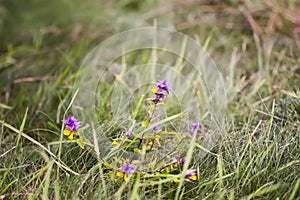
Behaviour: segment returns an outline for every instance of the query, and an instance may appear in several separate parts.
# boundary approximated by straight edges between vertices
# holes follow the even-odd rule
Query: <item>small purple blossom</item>
[[[162,80],[164,81],[157,81],[157,86],[156,87],[158,90],[159,91],[163,90],[164,91],[168,93],[169,94],[170,93],[170,89],[167,84],[167,80]]]
[[[191,123],[192,130],[199,132],[201,131],[201,127],[199,123]]]
[[[175,163],[179,162],[180,165],[184,165],[186,160],[184,157],[179,159],[179,157],[177,154],[173,159],[173,163]]]
[[[132,172],[134,168],[134,167],[127,163],[125,164],[123,164],[120,170],[121,172],[125,174],[129,174],[132,173]]]
[[[193,136],[195,132],[201,132],[201,125],[198,123],[191,123],[191,130],[189,130],[188,134],[189,132],[189,135]]]
[[[187,173],[185,176],[185,180],[190,181],[190,180],[194,180],[196,173],[195,175],[195,170],[193,169],[189,169],[188,168]]]
[[[154,126],[152,130],[155,132],[159,131],[159,130],[158,126]]]
[[[156,99],[161,100],[165,98],[165,94],[162,92],[157,92],[156,94],[155,92]]]
[[[132,134],[128,131],[127,133],[126,131],[126,137],[130,137],[131,135]]]
[[[67,127],[67,129],[73,132],[73,131],[77,131],[79,129],[80,125],[78,121],[74,116],[70,115],[69,116],[66,120],[63,120],[63,122]]]
[[[152,101],[156,104],[157,104],[166,98],[166,93],[169,94],[170,94],[170,89],[167,84],[167,80],[159,81],[158,79],[156,87],[151,90],[155,95],[155,98],[149,98],[146,100]]]
[[[186,160],[184,157],[179,160],[179,164],[184,165]]]

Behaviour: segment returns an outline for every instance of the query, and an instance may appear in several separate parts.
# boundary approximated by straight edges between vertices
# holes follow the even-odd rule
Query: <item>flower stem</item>
[[[155,106],[150,116],[148,122],[148,126],[150,124],[154,116],[154,114],[157,108],[157,104],[155,102]],[[139,149],[140,147],[145,134],[145,132],[144,132],[141,137],[140,140],[138,147]]]

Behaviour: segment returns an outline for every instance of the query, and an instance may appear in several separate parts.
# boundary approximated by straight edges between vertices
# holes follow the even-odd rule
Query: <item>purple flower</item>
[[[179,162],[181,165],[184,165],[186,160],[184,157],[180,159]]]
[[[196,173],[195,175],[195,170],[193,169],[189,169],[188,168],[187,173],[185,176],[185,180],[189,181],[192,180],[196,180],[197,178]]]
[[[191,123],[192,130],[194,131],[201,132],[201,127],[199,123]]]
[[[158,90],[159,91],[163,90],[164,91],[168,93],[169,94],[170,93],[170,89],[167,84],[167,80],[162,80],[164,81],[157,81],[157,83],[158,83],[156,87]]]
[[[165,98],[165,94],[162,92],[157,92],[156,94],[155,92],[156,98],[156,99],[161,100]]]
[[[73,131],[77,131],[79,129],[80,125],[77,119],[71,115],[67,118],[69,119],[63,120],[63,122],[67,127],[67,129],[73,132]]]
[[[155,132],[159,131],[159,130],[158,126],[154,126],[152,130]]]
[[[123,164],[120,170],[121,172],[125,174],[129,174],[132,173],[132,172],[134,168],[134,167],[127,163],[125,164]]]
[[[160,81],[158,79],[156,87],[151,89],[151,91],[155,94],[155,98],[149,98],[146,100],[152,101],[156,104],[157,104],[166,98],[166,93],[168,94],[170,93],[170,89],[167,84],[167,81],[166,80]]]
[[[173,159],[173,163],[179,163],[180,165],[184,165],[186,160],[184,157],[180,159],[179,160],[179,156],[177,154]]]
[[[198,123],[191,123],[191,130],[189,130],[188,134],[189,132],[189,135],[193,136],[195,132],[201,132],[201,125]]]
[[[126,137],[130,137],[131,135],[132,134],[128,131],[127,133],[126,131]]]

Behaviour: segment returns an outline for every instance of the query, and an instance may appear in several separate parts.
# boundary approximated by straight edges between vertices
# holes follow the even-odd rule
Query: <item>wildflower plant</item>
[[[126,182],[127,180],[129,175],[133,173],[134,169],[134,167],[128,163],[124,163],[126,164],[123,164],[117,173],[117,176],[122,177],[123,177]]]
[[[63,120],[63,122],[65,126],[65,128],[63,132],[65,136],[67,136],[69,140],[73,140],[75,136],[76,140],[76,143],[83,149],[84,149],[84,145],[82,139],[78,133],[79,127],[80,129],[80,124],[78,120],[74,116],[70,115],[69,116],[66,120]]]
[[[180,174],[182,173],[183,167],[186,162],[186,158],[183,156],[172,156],[176,153],[184,155],[188,148],[188,145],[180,146],[180,143],[184,144],[184,142],[189,143],[190,138],[188,137],[201,132],[200,123],[190,123],[191,129],[186,131],[190,134],[178,133],[167,130],[169,126],[169,121],[161,122],[165,119],[160,119],[162,116],[158,114],[161,109],[167,106],[166,100],[171,96],[171,90],[168,84],[167,80],[158,80],[155,86],[150,89],[151,93],[149,97],[145,99],[146,111],[147,115],[145,117],[144,121],[141,122],[141,128],[135,125],[130,128],[130,130],[125,130],[121,133],[119,139],[118,137],[113,139],[111,144],[116,147],[115,152],[115,157],[116,163],[123,163],[121,168],[116,171],[116,175],[123,178],[126,181],[129,175],[134,176],[134,173],[142,173],[146,177],[145,173],[154,178],[153,175],[158,173],[166,176]],[[173,142],[177,141],[179,145],[178,148],[170,149],[163,155],[159,155],[151,152],[160,152],[162,146],[168,147],[168,141],[172,141],[170,139],[171,137]],[[196,176],[195,171],[190,168],[185,176],[185,181],[193,181],[197,179]],[[131,163],[122,159],[122,155],[129,153],[130,152],[134,154],[130,157]],[[134,171],[133,162],[137,166]],[[182,117],[182,114],[177,116],[178,117]],[[173,182],[177,182],[175,178]],[[143,132],[140,134],[137,132]]]
[[[117,129],[113,131],[120,134],[111,134],[110,150],[103,155],[99,155],[103,163],[108,169],[113,170],[110,174],[113,180],[115,176],[127,181],[129,177],[134,177],[136,173],[140,173],[145,178],[149,176],[158,178],[162,175],[168,177],[168,176],[181,175],[183,172],[183,166],[190,163],[186,162],[185,154],[188,150],[191,139],[195,134],[201,133],[201,128],[199,123],[189,123],[190,128],[185,132],[177,132],[172,129],[171,122],[183,116],[183,112],[167,120],[164,116],[159,114],[163,108],[168,106],[167,102],[168,98],[172,98],[171,90],[167,80],[157,80],[155,86],[149,89],[149,97],[145,99],[144,103],[145,107],[145,111],[144,120],[138,122],[129,118],[128,123],[131,124],[128,128],[124,125],[122,129]],[[71,141],[76,136],[78,144],[83,144],[82,140],[78,132],[80,124],[75,117],[71,116],[63,121],[66,127],[64,133]],[[190,167],[185,176],[184,180],[189,181],[194,181],[198,179],[194,169]],[[173,182],[179,182],[179,179],[174,178]],[[95,150],[95,145],[88,146]],[[112,125],[109,130],[113,129],[114,125]],[[105,145],[99,148],[108,147]]]

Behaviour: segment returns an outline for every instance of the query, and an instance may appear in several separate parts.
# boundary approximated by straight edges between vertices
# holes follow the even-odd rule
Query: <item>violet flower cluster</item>
[[[125,165],[124,163],[120,169],[121,172],[125,174],[131,174],[133,172],[134,168],[133,166],[127,163]]]
[[[63,122],[66,126],[68,130],[73,132],[78,130],[80,126],[80,125],[77,119],[71,115],[65,120],[63,120]]]
[[[201,125],[198,123],[191,123],[191,128],[188,132],[189,135],[192,136],[197,132],[200,133],[201,131]]]
[[[166,98],[166,94],[170,95],[170,89],[167,84],[167,80],[159,81],[158,79],[156,87],[152,89],[152,91],[155,95],[155,98],[151,99],[152,100],[156,103],[157,103],[165,99]]]

